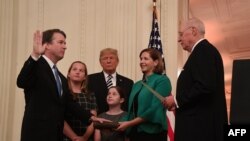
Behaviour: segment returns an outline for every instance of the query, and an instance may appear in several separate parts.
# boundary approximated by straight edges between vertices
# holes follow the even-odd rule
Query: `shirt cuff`
[[[176,98],[176,96],[174,96],[174,100],[177,108],[179,108]]]

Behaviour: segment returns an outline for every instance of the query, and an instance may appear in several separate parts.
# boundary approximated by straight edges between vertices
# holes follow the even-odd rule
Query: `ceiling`
[[[250,59],[250,43],[247,41],[250,41],[250,0],[189,0],[190,17],[194,16],[199,18],[204,21],[206,29],[206,33],[205,38],[206,38],[217,47],[221,54],[223,59],[225,71],[226,94],[227,93],[231,94],[232,64],[235,59]]]

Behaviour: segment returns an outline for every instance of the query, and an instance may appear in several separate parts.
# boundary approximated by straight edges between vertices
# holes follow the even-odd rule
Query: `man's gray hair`
[[[205,26],[203,22],[199,19],[195,17],[191,18],[186,22],[187,27],[196,27],[199,32],[201,35],[205,35]]]

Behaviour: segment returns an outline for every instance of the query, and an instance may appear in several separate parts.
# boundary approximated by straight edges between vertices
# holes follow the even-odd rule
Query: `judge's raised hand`
[[[44,54],[45,48],[45,47],[46,46],[42,45],[42,33],[38,30],[34,33],[33,38],[33,51],[31,55],[36,58],[37,58],[41,55]]]

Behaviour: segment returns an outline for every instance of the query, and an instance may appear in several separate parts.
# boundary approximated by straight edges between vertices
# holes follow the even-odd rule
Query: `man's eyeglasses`
[[[191,28],[194,28],[192,27],[188,27],[186,28],[181,32],[179,32],[179,37],[182,37],[185,32],[186,31]]]

